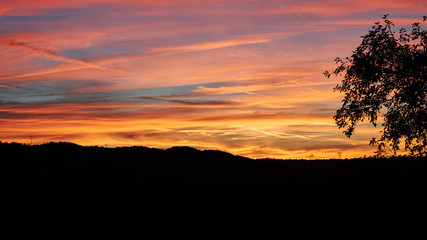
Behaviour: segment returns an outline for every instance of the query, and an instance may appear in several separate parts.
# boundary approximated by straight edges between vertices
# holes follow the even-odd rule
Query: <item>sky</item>
[[[350,138],[345,137],[332,118],[341,103],[344,94],[332,91],[341,78],[325,78],[322,73],[335,68],[334,58],[350,56],[368,30],[386,13],[396,25],[396,29],[420,22],[427,11],[427,0],[417,0],[224,0],[0,0],[0,141],[40,144],[52,141],[66,141],[84,145],[94,145],[111,147],[140,145],[149,147],[166,148],[174,146],[189,146],[201,149],[216,149],[253,158],[343,158],[371,156],[376,149],[368,145],[370,139],[379,135],[380,128],[363,122],[357,126],[355,135]]]

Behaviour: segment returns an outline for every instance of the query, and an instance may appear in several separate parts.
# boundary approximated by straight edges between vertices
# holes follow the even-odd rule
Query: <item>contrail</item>
[[[120,71],[120,70],[108,68],[101,65],[78,59],[62,56],[53,51],[46,49],[35,47],[27,44],[23,42],[18,41],[14,39],[10,39],[0,38],[0,43],[12,47],[31,52],[48,58],[56,61],[60,61],[70,63],[78,64],[86,66],[88,68],[92,68],[111,71]]]
[[[6,85],[1,85],[0,83],[0,88],[6,88],[17,89],[17,87]]]
[[[311,24],[308,20],[308,19],[304,17],[301,13],[298,12],[297,14],[303,21],[309,25],[311,25]]]

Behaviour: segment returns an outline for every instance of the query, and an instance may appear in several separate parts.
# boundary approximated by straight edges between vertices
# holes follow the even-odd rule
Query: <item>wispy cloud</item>
[[[239,36],[229,40],[198,43],[187,45],[168,47],[156,48],[141,54],[131,55],[127,54],[122,56],[118,56],[92,62],[62,56],[53,51],[28,45],[28,44],[11,39],[0,38],[0,43],[13,47],[23,49],[49,58],[50,59],[78,65],[72,65],[60,66],[35,72],[22,74],[13,76],[0,77],[0,80],[15,78],[19,78],[30,77],[54,73],[58,73],[66,71],[81,70],[91,68],[112,71],[117,71],[121,72],[121,70],[107,67],[104,66],[114,64],[146,59],[171,55],[188,52],[212,50],[220,48],[251,44],[265,43],[288,36],[290,34],[280,33],[274,33],[272,34],[250,35]]]
[[[250,35],[240,36],[232,39],[220,41],[206,42],[192,44],[188,45],[168,47],[153,49],[153,52],[174,51],[182,52],[195,51],[200,51],[209,50],[227,47],[243,45],[252,44],[256,44],[269,42],[277,39],[289,36],[291,34],[279,33],[273,33],[271,34]]]

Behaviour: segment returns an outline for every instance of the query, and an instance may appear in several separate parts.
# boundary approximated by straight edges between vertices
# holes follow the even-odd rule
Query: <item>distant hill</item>
[[[208,150],[203,151],[188,147],[174,147],[164,150],[137,146],[131,147],[104,148],[100,147],[86,147],[71,143],[62,142],[37,145],[28,145],[16,143],[0,143],[1,164],[2,172],[12,180],[29,181],[36,179],[73,181],[84,181],[93,180],[97,181],[110,180],[114,181],[125,180],[139,181],[184,179],[191,180],[233,180],[266,179],[270,180],[289,179],[317,179],[321,178],[344,179],[409,179],[426,180],[427,162],[425,158],[406,157],[386,158],[372,158],[341,160],[258,160],[233,155],[222,151]]]

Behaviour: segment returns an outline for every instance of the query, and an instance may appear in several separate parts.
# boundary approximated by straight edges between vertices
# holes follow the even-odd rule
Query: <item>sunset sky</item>
[[[40,144],[52,141],[67,141],[83,145],[122,146],[141,145],[149,147],[168,148],[172,146],[190,146],[202,149],[217,149],[240,155],[256,158],[315,158],[360,157],[373,154],[375,149],[368,145],[370,138],[378,135],[379,129],[365,123],[358,125],[355,135],[348,140],[336,126],[332,117],[341,104],[342,94],[331,89],[339,83],[340,78],[325,78],[322,73],[335,67],[334,58],[350,56],[372,25],[388,12],[397,29],[421,21],[427,10],[427,0],[164,0],[0,0],[0,141]]]

